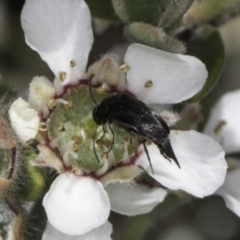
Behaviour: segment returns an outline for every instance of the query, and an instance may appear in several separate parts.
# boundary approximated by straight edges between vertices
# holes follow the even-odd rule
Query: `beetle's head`
[[[97,125],[101,125],[101,122],[98,115],[98,106],[96,106],[93,110],[92,115],[93,119],[96,123]]]
[[[107,119],[104,111],[103,110],[102,108],[101,110],[101,106],[96,106],[93,110],[92,115],[93,119],[96,123],[98,125],[102,125],[106,123],[107,121]]]

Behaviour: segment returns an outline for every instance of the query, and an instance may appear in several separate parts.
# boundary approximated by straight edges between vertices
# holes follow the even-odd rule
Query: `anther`
[[[144,86],[146,87],[144,88],[149,88],[153,86],[153,82],[151,80],[147,80],[149,81],[146,81]]]
[[[121,68],[119,68],[122,73],[125,73],[129,71],[130,70],[130,66],[126,64],[124,64],[119,67]]]
[[[76,66],[77,65],[77,61],[74,59],[73,58],[70,62],[70,67],[72,68]]]

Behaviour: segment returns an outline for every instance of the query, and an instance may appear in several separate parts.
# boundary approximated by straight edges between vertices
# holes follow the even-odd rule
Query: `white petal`
[[[224,183],[216,192],[216,194],[220,195],[224,198],[227,207],[240,217],[240,184],[239,186],[240,178],[240,169],[238,169],[228,172]]]
[[[53,183],[50,189],[44,198],[43,203],[49,221],[55,228],[64,233],[70,235],[77,235],[84,234],[93,229],[100,226],[105,223],[109,215],[110,209],[110,204],[109,199],[101,183],[89,177],[79,177],[70,173],[66,173],[59,176]]]
[[[54,97],[55,91],[52,81],[51,83],[46,77],[41,76],[37,76],[33,78],[30,84],[29,91],[29,101],[32,107],[33,105],[34,109],[40,112],[42,111],[44,116],[48,116],[47,115],[49,112],[48,106],[47,105],[51,98],[52,99]]]
[[[212,137],[218,141],[223,147],[226,153],[232,153],[240,151],[240,130],[239,125],[240,107],[239,102],[240,104],[240,89],[226,94],[221,98],[215,106],[212,111],[209,119],[205,127],[204,132]]]
[[[11,124],[15,132],[20,140],[24,143],[31,139],[33,139],[36,135],[38,131],[39,125],[39,117],[37,111],[29,107],[29,103],[22,99],[23,98],[17,98],[12,104],[9,110],[9,116]]]
[[[94,229],[86,234],[74,236],[67,235],[59,231],[50,224],[48,220],[47,225],[47,226],[44,232],[42,240],[111,240],[111,238],[110,236],[112,232],[112,225],[108,221],[104,224],[99,227]]]
[[[227,166],[224,156],[224,152],[220,145],[211,138],[195,131],[171,131],[170,138],[171,143],[176,156],[180,164],[181,169],[172,161],[170,162],[161,155],[157,146],[153,144],[147,147],[149,152],[154,171],[154,175],[152,173],[145,153],[142,148],[142,153],[136,163],[143,166],[155,180],[159,181],[162,185],[170,189],[176,190],[181,189],[197,197],[203,197],[211,194],[223,184],[225,178]]]
[[[182,101],[188,99],[202,89],[207,77],[207,71],[204,64],[197,58],[190,56],[178,54],[173,54],[140,44],[132,44],[128,49],[125,58],[125,63],[131,68],[127,73],[127,89],[138,97],[137,98],[149,104],[153,104],[157,103],[166,104],[177,103]],[[145,87],[145,83],[150,80],[151,80],[153,84],[152,87]]]
[[[108,184],[105,188],[109,196],[111,204],[111,209],[116,212],[124,215],[131,216],[147,213],[151,211],[157,205],[163,201],[167,194],[167,191],[162,188],[150,187],[140,184],[121,183],[117,182],[118,183],[112,183]]]
[[[93,38],[90,13],[87,4],[82,0],[32,0],[26,0],[21,16],[22,27],[25,33],[26,41],[30,47],[38,52],[43,60],[46,61],[49,66],[56,76],[59,76],[59,72],[63,72],[66,73],[66,78],[64,84],[71,82],[73,83],[84,76],[86,66],[89,52],[92,46]],[[76,61],[77,66],[73,67],[69,66],[72,60]]]

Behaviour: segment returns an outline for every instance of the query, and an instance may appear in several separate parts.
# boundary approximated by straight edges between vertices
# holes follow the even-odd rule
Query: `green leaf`
[[[191,39],[188,44],[187,54],[194,56],[198,58],[205,64],[208,71],[208,78],[206,82],[201,91],[194,96],[190,101],[192,102],[197,101],[204,97],[212,88],[219,78],[220,75],[223,68],[224,61],[225,57],[224,46],[220,35],[217,29],[208,25],[204,25],[206,26],[201,27],[196,31]]]
[[[176,39],[175,39],[166,33],[164,31],[162,28],[155,27],[151,25],[139,22],[135,22],[130,24],[125,27],[124,32],[128,39],[133,42],[142,44],[169,52],[174,53],[179,53],[184,54],[186,49],[185,48],[184,44]]]
[[[182,17],[187,11],[193,2],[193,0],[169,0],[166,9],[163,14],[163,15],[160,20],[159,25],[159,27],[161,27],[167,30],[173,27]]]
[[[114,9],[113,8],[111,0],[85,0],[85,1],[89,7],[91,12],[91,15],[95,17],[109,20],[118,21],[119,21],[119,19],[115,13]]]
[[[148,0],[149,1],[143,0],[112,0],[113,6],[119,18],[128,23],[135,22],[142,22],[146,23],[166,29],[168,29],[175,25],[177,21],[179,21],[183,15],[188,9],[194,0]]]
[[[143,22],[148,23],[152,25],[157,26],[165,8],[165,1],[161,0],[147,0],[149,1],[143,0],[112,0],[113,6],[119,18],[126,22],[130,23],[131,22]]]

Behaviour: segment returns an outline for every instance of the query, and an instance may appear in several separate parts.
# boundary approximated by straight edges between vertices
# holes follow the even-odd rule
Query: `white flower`
[[[194,57],[180,54],[174,54],[163,51],[139,44],[132,44],[128,49],[125,56],[125,61],[130,68],[130,69],[127,73],[127,89],[135,95],[139,99],[148,104],[169,104],[181,102],[192,97],[194,95],[202,89],[207,77],[207,72],[205,66],[201,61]],[[151,79],[152,87],[145,88],[145,83]]]
[[[240,130],[239,126],[240,112],[240,108],[239,104],[240,100],[240,90],[235,90],[237,91],[230,92],[221,97],[221,98],[212,110],[211,114],[205,127],[204,132],[212,137],[220,143],[224,149],[227,154],[238,152],[240,151]]]
[[[29,140],[34,139],[38,131],[40,119],[39,118],[37,111],[31,108],[27,102],[21,98],[17,98],[11,105],[9,111],[9,116],[11,124],[12,127],[22,143],[26,143]]]
[[[150,157],[152,161],[154,170],[154,174],[152,174],[146,159],[145,153],[142,149],[142,153],[137,161],[137,163],[145,168],[154,179],[158,181],[164,186],[170,189],[176,190],[181,189],[197,197],[203,197],[212,194],[223,183],[227,168],[222,148],[212,138],[192,130],[193,131],[171,131],[170,137],[172,146],[180,164],[181,168],[180,170],[174,162],[167,161],[163,156],[159,156],[159,149],[154,145],[152,145],[148,148],[150,153]]]
[[[82,176],[76,176],[71,173],[64,173],[55,180],[45,197],[43,203],[46,210],[49,222],[58,230],[68,235],[82,235],[73,239],[82,239],[83,234],[90,234],[95,231],[107,221],[111,202],[111,208],[117,212],[129,215],[134,215],[149,212],[159,203],[163,201],[167,193],[163,188],[151,188],[146,185],[140,185],[136,180],[135,184],[123,185],[120,180],[103,187],[98,181],[90,177]],[[27,0],[24,6],[21,17],[22,25],[28,45],[39,53],[42,58],[49,66],[56,76],[55,85],[56,94],[62,94],[66,85],[77,85],[80,80],[85,77],[85,70],[89,53],[93,40],[90,13],[88,8],[83,0]],[[193,57],[169,53],[139,44],[132,44],[128,49],[124,59],[130,69],[127,73],[127,82],[125,91],[130,91],[139,99],[148,104],[176,103],[188,99],[199,91],[205,83],[207,75],[206,69],[202,62]],[[208,137],[196,132],[182,132],[172,131],[170,136],[173,147],[181,166],[181,170],[172,162],[167,161],[160,153],[158,148],[152,145],[148,147],[155,174],[151,173],[146,155],[141,145],[138,150],[139,156],[134,164],[143,166],[149,174],[167,188],[174,189],[182,189],[196,196],[201,197],[211,194],[222,184],[226,173],[226,165],[222,148],[213,140]],[[52,234],[49,224],[44,235],[47,239],[59,239],[57,234]],[[146,82],[151,82],[152,87],[146,87]],[[72,239],[68,236],[61,239]],[[90,239],[100,239],[94,237]]]
[[[105,223],[101,226],[85,234],[76,236],[70,236],[63,233],[59,231],[50,224],[48,220],[46,229],[43,235],[42,240],[51,240],[55,239],[60,240],[111,240],[111,237],[110,237],[112,230],[112,225],[108,222]]]
[[[239,168],[228,172],[226,176],[224,184],[216,191],[216,194],[222,196],[225,202],[227,207],[237,215],[240,217],[240,189],[239,185],[240,179],[240,170]]]
[[[119,182],[115,183],[111,183],[107,185],[105,189],[109,196],[111,204],[111,209],[116,212],[129,216],[133,216],[150,212],[154,207],[164,200],[167,194],[166,190],[162,188],[156,187],[149,188],[149,186],[140,184],[136,184],[122,183]]]
[[[110,209],[110,204],[109,199],[101,183],[89,177],[77,176],[70,173],[64,173],[57,178],[51,186],[51,188],[45,196],[43,202],[47,215],[48,219],[55,228],[61,229],[63,233],[70,235],[79,235],[84,234],[93,229],[100,226],[105,223],[109,215]],[[64,218],[64,222],[59,216],[59,211],[61,211],[61,214]]]
[[[240,152],[240,130],[239,126],[240,114],[240,108],[239,104],[240,100],[240,89],[235,91],[224,94],[213,108],[210,116],[206,124],[204,131],[207,135],[208,134],[219,142],[222,146],[227,154],[235,153]],[[240,187],[239,183],[240,179],[240,169],[239,164],[235,164],[231,167],[232,163],[230,163],[230,168],[228,172],[224,183],[216,192],[216,194],[221,195],[225,201],[227,207],[240,217]]]

